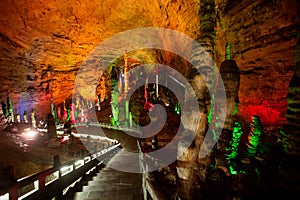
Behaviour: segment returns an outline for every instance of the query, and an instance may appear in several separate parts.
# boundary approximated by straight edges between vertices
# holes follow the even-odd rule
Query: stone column
[[[227,160],[225,159],[225,155],[228,154],[228,147],[230,147],[230,142],[232,139],[232,135],[235,118],[238,110],[238,106],[239,102],[238,97],[238,93],[240,82],[240,74],[238,66],[234,60],[225,60],[221,65],[220,69],[220,73],[223,81],[226,93],[226,116],[224,125],[220,136],[217,143],[216,156],[216,167],[220,167],[224,169],[223,167],[227,168]]]
[[[192,51],[191,62],[194,65],[190,77],[190,82],[196,94],[200,110],[200,113],[192,109],[190,110],[186,107],[190,98],[194,98],[189,96],[190,92],[188,91],[185,92],[185,104],[182,108],[188,116],[189,122],[183,124],[187,124],[189,125],[184,127],[185,131],[184,134],[189,135],[196,134],[193,144],[190,146],[186,146],[183,142],[178,144],[178,152],[186,152],[178,160],[177,172],[179,179],[177,194],[181,199],[194,199],[194,190],[201,188],[205,180],[206,170],[211,162],[210,155],[205,156],[201,155],[200,149],[203,148],[203,143],[206,133],[208,125],[208,115],[210,108],[211,99],[209,90],[212,89],[214,69],[214,65],[213,61],[214,55],[215,35],[215,21],[216,9],[214,0],[201,0],[200,3],[199,13],[200,21],[200,35],[196,42],[200,43],[201,47],[193,47]],[[196,119],[201,116],[200,121],[196,122],[192,119]],[[197,74],[200,70],[201,74]],[[202,197],[196,197],[200,199]]]
[[[54,116],[53,117],[52,113],[49,113],[47,117],[47,134],[49,139],[55,138],[56,136],[56,128]]]
[[[178,145],[178,154],[183,156],[178,158],[177,173],[179,178],[178,182],[177,195],[182,199],[192,199],[193,197],[196,184],[195,183],[197,179],[197,175],[200,171],[204,173],[199,176],[201,177],[205,177],[206,169],[210,162],[210,160],[204,159],[199,159],[199,152],[202,145],[206,134],[207,128],[207,121],[208,109],[210,102],[209,94],[208,89],[204,80],[201,75],[197,75],[190,81],[195,93],[199,103],[200,112],[196,109],[188,106],[192,104],[188,102],[193,98],[190,91],[185,91],[185,102],[183,106],[184,111],[181,120],[184,125],[184,134],[187,138],[196,136],[193,139],[193,143],[189,146],[186,145],[185,141],[181,141]],[[201,116],[200,120],[197,119]]]

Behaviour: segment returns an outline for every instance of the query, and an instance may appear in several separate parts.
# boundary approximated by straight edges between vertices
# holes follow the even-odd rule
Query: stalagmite
[[[133,122],[132,117],[132,113],[130,111],[130,115],[129,118],[130,116],[129,122],[130,128],[132,128]]]
[[[21,119],[19,114],[17,114],[16,117],[16,122],[19,123],[21,122]]]
[[[258,152],[260,146],[262,142],[262,135],[263,135],[261,122],[259,116],[254,115],[254,116],[250,117],[252,118],[252,122],[250,123],[251,129],[249,135],[248,134],[247,149],[246,156],[251,157],[256,156]]]
[[[28,123],[28,118],[27,111],[24,111],[23,118],[24,123]]]
[[[13,104],[10,98],[8,96],[7,99],[7,107],[8,117],[7,118],[9,123],[14,122],[14,117],[13,108]]]
[[[33,127],[36,128],[36,124],[35,113],[33,109],[31,111],[31,122]]]
[[[2,105],[0,105],[0,130],[4,130],[6,128],[7,124],[7,120],[4,114],[2,109]]]
[[[101,110],[100,101],[101,103],[100,94],[98,94],[97,97],[97,102],[96,107],[97,105],[97,110],[100,111]]]
[[[229,167],[226,158],[226,154],[230,154],[227,149],[230,147],[230,143],[232,139],[232,135],[235,118],[238,108],[238,104],[239,102],[238,97],[238,93],[240,82],[240,72],[238,67],[235,61],[230,59],[230,43],[227,43],[225,61],[221,63],[220,72],[223,81],[226,92],[226,116],[225,121],[222,132],[219,138],[217,143],[216,158],[216,167]]]
[[[226,154],[226,159],[228,160],[229,168],[229,172],[232,174],[237,174],[237,173],[236,169],[235,169],[233,164],[234,160],[238,157],[239,151],[240,140],[243,133],[242,130],[242,124],[239,122],[235,122],[234,125],[232,136],[231,144],[230,144],[231,146],[228,154]]]
[[[238,155],[238,150],[240,142],[241,137],[243,133],[242,130],[242,124],[239,122],[235,122],[234,125],[233,134],[231,142],[229,154],[225,154],[227,155],[227,159],[230,160],[235,159]]]

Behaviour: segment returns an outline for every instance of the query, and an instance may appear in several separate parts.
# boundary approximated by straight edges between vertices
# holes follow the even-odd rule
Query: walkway
[[[131,127],[119,126],[115,126],[107,123],[97,122],[90,122],[88,123],[77,123],[74,125],[73,125],[74,127],[81,126],[96,126],[109,129],[124,131],[136,133],[141,134],[142,132],[140,128],[141,127]]]
[[[108,162],[107,166],[100,170],[98,174],[92,180],[88,182],[88,185],[83,187],[82,192],[77,192],[74,199],[77,200],[131,200],[143,200],[142,183],[142,175],[139,173],[129,173],[116,170],[111,167],[117,165],[121,167],[123,165],[137,167],[137,159],[124,153],[126,150],[122,149]]]

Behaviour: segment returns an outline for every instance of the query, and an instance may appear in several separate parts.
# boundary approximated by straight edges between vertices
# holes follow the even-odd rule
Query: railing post
[[[58,170],[59,174],[59,178],[57,179],[60,179],[62,175],[61,176],[60,166],[61,164],[59,155],[56,155],[53,157],[54,161],[54,167]],[[62,199],[63,195],[63,191],[58,191],[58,193],[56,197],[54,198],[58,200]]]
[[[39,185],[39,189],[41,189],[45,187],[45,180],[46,176],[43,174],[42,174],[38,176]]]
[[[15,185],[11,188],[10,187],[9,194],[9,200],[17,200],[18,198],[18,187],[19,186]]]
[[[5,176],[7,177],[5,177],[9,183],[15,182],[14,173],[14,166],[9,166],[4,169],[5,171]],[[18,198],[18,187],[19,186],[15,185],[9,189],[9,200],[17,200]]]
[[[53,158],[54,167],[59,167],[61,163],[60,164],[60,159],[59,155],[55,155]]]

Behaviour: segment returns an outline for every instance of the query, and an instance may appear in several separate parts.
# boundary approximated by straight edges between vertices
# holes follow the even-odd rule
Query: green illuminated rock
[[[262,142],[262,135],[263,135],[261,122],[259,116],[253,115],[252,118],[252,122],[250,123],[251,129],[248,137],[247,148],[246,156],[249,157],[257,155],[259,148],[259,147]]]

